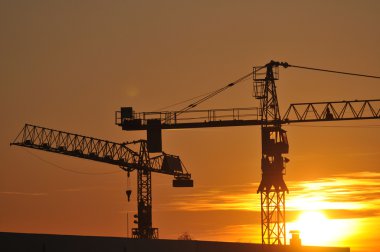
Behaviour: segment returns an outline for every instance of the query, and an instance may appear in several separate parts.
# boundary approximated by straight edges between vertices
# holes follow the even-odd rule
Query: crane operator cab
[[[262,173],[262,180],[258,188],[258,192],[268,191],[273,188],[277,191],[289,191],[283,179],[283,175],[285,174],[285,163],[289,162],[289,160],[281,155],[289,153],[289,146],[287,138],[286,131],[282,129],[278,126],[271,126],[267,127],[262,127],[262,159],[261,163]]]
[[[280,128],[281,127],[277,127],[273,126],[275,127],[263,127],[262,130],[262,146],[263,154],[270,155],[268,156],[273,156],[277,154],[287,154],[289,151],[289,145],[288,143],[286,131]]]

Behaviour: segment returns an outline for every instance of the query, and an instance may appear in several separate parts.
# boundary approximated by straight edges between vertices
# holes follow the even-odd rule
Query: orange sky
[[[25,122],[120,142],[145,138],[143,132],[123,132],[114,123],[114,112],[121,106],[132,106],[138,111],[151,111],[219,88],[251,71],[252,66],[264,64],[273,59],[300,65],[380,75],[379,1],[371,1],[257,1],[53,1],[0,1],[0,95],[2,122],[0,153],[0,231],[123,236],[126,232],[126,211],[135,211],[134,203],[127,204],[125,197],[126,175],[122,173],[89,176],[67,173],[45,161],[67,168],[93,172],[117,171],[116,167],[51,154],[8,147]],[[171,179],[159,174],[154,176],[153,191],[154,225],[159,227],[161,238],[176,238],[181,232],[188,231],[198,239],[258,242],[259,226],[256,186],[260,179],[260,127],[229,128],[167,131],[163,134],[165,152],[179,155],[194,178],[196,187],[192,189],[171,188]],[[305,193],[306,201],[312,199],[314,190],[303,185],[314,184],[336,178],[340,181],[359,176],[360,184],[338,184],[345,193],[345,200],[360,208],[348,209],[326,204],[323,209],[329,218],[359,220],[357,237],[332,244],[352,246],[358,252],[363,244],[374,250],[380,237],[372,232],[374,223],[379,223],[377,202],[380,147],[379,121],[375,120],[287,126],[290,150],[286,179],[293,190],[287,198],[294,221],[297,217],[296,209],[291,208],[292,198]],[[280,79],[277,83],[282,114],[290,103],[380,98],[380,83],[375,80],[290,69],[280,69]],[[204,104],[199,108],[216,108],[258,106],[252,95],[252,83],[248,81]],[[367,197],[374,197],[371,206],[359,202]],[[334,185],[329,185],[319,190],[322,195]],[[371,180],[362,177],[363,172],[370,174]],[[335,203],[339,197],[324,200]],[[241,209],[252,201],[252,208]]]

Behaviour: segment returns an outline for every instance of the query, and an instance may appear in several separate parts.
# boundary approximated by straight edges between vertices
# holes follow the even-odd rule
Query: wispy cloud
[[[192,211],[210,211],[233,210],[251,211],[254,210],[254,206],[257,205],[258,200],[256,192],[258,184],[248,184],[244,185],[237,185],[218,187],[205,187],[205,186],[200,189],[196,189],[195,192],[175,198],[170,205],[175,208],[179,210]]]
[[[83,192],[94,191],[114,191],[115,189],[115,188],[104,186],[79,186],[81,187],[77,187],[65,188],[57,190],[58,192],[71,193]]]
[[[48,195],[47,193],[33,192],[14,192],[6,191],[2,191],[1,193],[0,191],[0,195],[18,196],[44,196]]]
[[[287,211],[287,225],[289,231],[304,212],[323,212],[327,218],[326,222],[330,227],[329,231],[340,235],[328,235],[323,244],[334,246],[351,246],[354,250],[363,248],[362,239],[367,239],[369,243],[375,244],[379,237],[377,231],[380,220],[380,173],[372,172],[358,172],[360,173],[341,174],[331,177],[305,181],[287,181],[290,192],[286,199]],[[241,185],[212,187],[210,186],[196,187],[192,193],[185,195],[175,195],[170,204],[166,205],[167,211],[187,211],[189,215],[209,216],[209,220],[218,215],[220,219],[216,228],[209,227],[196,230],[196,236],[210,240],[251,242],[249,241],[260,242],[260,197],[256,192],[259,183]],[[308,234],[306,229],[303,234]],[[341,233],[336,231],[341,229]]]
[[[288,186],[291,192],[287,197],[287,207],[288,211],[322,210],[328,212],[337,218],[339,211],[343,217],[373,216],[380,214],[380,181],[380,173],[370,172],[353,173],[338,175],[328,178],[306,181],[289,181]],[[185,195],[177,196],[170,204],[171,209],[173,207],[178,210],[189,211],[221,211],[228,210],[251,211],[260,211],[260,204],[259,197],[256,192],[259,183],[252,183],[243,185],[195,188],[195,192]]]
[[[358,173],[344,174],[326,178],[310,181],[291,182],[289,187],[292,192],[287,203],[288,209],[293,210],[349,210],[364,211],[379,209],[380,205],[380,173],[368,172],[360,172]]]

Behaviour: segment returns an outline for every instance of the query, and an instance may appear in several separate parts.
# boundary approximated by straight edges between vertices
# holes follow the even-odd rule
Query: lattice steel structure
[[[286,244],[285,198],[285,193],[289,191],[283,179],[285,171],[285,166],[286,158],[282,155],[288,153],[289,147],[287,140],[286,131],[281,128],[281,117],[279,108],[275,82],[278,78],[278,66],[288,67],[285,63],[275,62],[272,61],[264,67],[254,68],[253,73],[255,97],[260,100],[261,115],[262,153],[261,166],[262,174],[262,178],[257,192],[261,194],[261,220],[262,244]],[[264,75],[260,74],[263,69]]]
[[[276,191],[275,188],[260,194],[261,204],[261,221],[262,243],[265,244],[286,244],[286,232],[285,199],[286,191]]]
[[[115,116],[115,124],[122,127],[123,130],[131,131],[132,130],[147,130],[147,122],[150,120],[160,120],[162,129],[206,128],[211,127],[251,126],[255,125],[259,126],[263,124],[261,117],[261,109],[257,107],[252,107],[248,108],[211,109],[205,110],[193,110],[184,112],[176,111],[146,112],[133,112],[129,118],[122,117],[120,111],[116,111]],[[344,120],[357,120],[380,119],[380,99],[371,99],[367,100],[358,100],[338,101],[305,103],[294,103],[289,106],[281,120],[274,121],[268,117],[268,124],[280,123],[282,125],[290,123],[307,122],[335,121]]]
[[[151,156],[147,149],[147,140],[141,140],[123,143],[119,143],[62,131],[26,124],[11,145],[15,145],[30,148],[81,158],[110,164],[118,166],[127,173],[137,170],[137,204],[138,208],[137,221],[137,228],[132,228],[132,237],[137,238],[154,239],[158,238],[158,228],[152,228],[152,203],[151,172],[165,174],[174,176],[173,186],[178,187],[191,187],[193,183],[189,174],[178,156],[162,153]]]
[[[284,115],[284,122],[302,122],[325,121],[350,120],[367,119],[373,119],[380,118],[380,99],[374,99],[372,100],[361,100],[345,101],[325,102],[303,103],[297,103],[291,104],[287,110]]]

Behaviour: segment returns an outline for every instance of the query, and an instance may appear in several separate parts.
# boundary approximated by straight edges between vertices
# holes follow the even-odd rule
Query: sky
[[[140,1],[118,0],[112,1],[0,0],[0,109],[2,125],[0,136],[0,231],[92,235],[123,236],[127,234],[127,217],[136,211],[136,190],[132,192],[132,202],[126,202],[127,176],[116,167],[89,161],[9,146],[25,123],[33,124],[119,142],[145,138],[145,132],[124,132],[114,124],[114,112],[123,106],[131,106],[137,111],[152,111],[222,87],[251,71],[253,66],[263,65],[271,60],[286,61],[290,64],[376,75],[380,76],[380,31],[380,2],[375,0],[289,1],[212,1]],[[353,252],[378,250],[379,235],[374,231],[379,222],[380,137],[378,120],[285,125],[291,146],[285,179],[291,191],[287,196],[288,228],[300,228],[304,244],[351,247]],[[194,179],[195,188],[171,188],[171,178],[157,173],[153,177],[153,224],[160,229],[160,238],[175,239],[184,232],[189,232],[195,239],[248,242],[260,242],[259,196],[256,192],[260,177],[260,127],[245,127],[167,131],[163,132],[163,149],[168,153],[179,155]],[[380,84],[378,80],[323,73],[289,68],[281,69],[277,89],[281,113],[285,112],[290,103],[380,98]],[[246,81],[201,105],[198,109],[244,107],[256,107],[259,103],[252,96],[252,81]],[[332,230],[351,230],[339,238],[322,232],[319,240],[309,239],[305,225],[309,219],[318,219]],[[94,173],[88,176],[68,172],[62,169]],[[134,173],[131,178],[132,191],[136,186]],[[182,104],[172,109],[180,109],[189,104]]]

